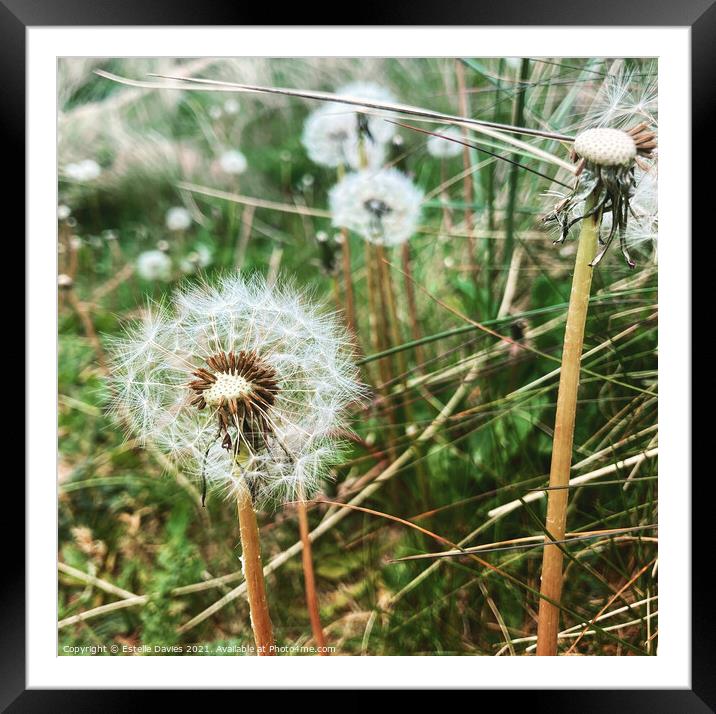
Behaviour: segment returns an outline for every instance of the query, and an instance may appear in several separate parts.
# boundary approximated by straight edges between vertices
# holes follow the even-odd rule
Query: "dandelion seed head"
[[[67,220],[71,214],[71,210],[69,206],[62,204],[58,206],[57,213],[58,220],[63,221]]]
[[[244,173],[246,170],[248,165],[247,160],[243,153],[237,150],[229,150],[221,155],[219,162],[221,170],[228,174],[237,175]]]
[[[101,174],[102,170],[99,164],[94,159],[86,159],[81,161],[67,164],[64,168],[64,175],[68,178],[79,183],[84,183],[96,180]]]
[[[429,154],[436,158],[443,159],[455,157],[461,154],[463,150],[463,145],[449,139],[456,139],[462,141],[464,137],[460,131],[454,128],[450,128],[441,132],[439,136],[435,135],[430,135],[427,141],[427,149]]]
[[[143,252],[138,256],[136,264],[137,273],[144,279],[150,281],[166,281],[170,279],[171,275],[171,261],[170,257],[160,250],[153,250]]]
[[[180,269],[187,274],[193,273],[200,269],[205,268],[212,264],[213,260],[213,252],[207,245],[200,244],[184,258],[180,261]]]
[[[228,98],[224,103],[224,110],[227,114],[232,115],[239,113],[240,109],[240,105],[238,101],[234,98]]]
[[[192,218],[190,213],[186,208],[179,206],[169,208],[165,217],[165,223],[168,230],[173,231],[182,231],[188,229],[192,223]]]
[[[385,145],[395,136],[395,125],[384,120],[393,113],[365,114],[367,133],[361,140],[358,123],[358,112],[355,106],[336,102],[328,102],[311,113],[306,120],[301,140],[311,160],[318,164],[333,168],[343,165],[356,169],[362,165],[361,150],[369,167],[377,168],[385,161]],[[347,85],[338,89],[337,94],[352,98],[385,102],[395,102],[395,97],[386,89],[377,84],[360,82]]]
[[[179,289],[167,304],[150,306],[142,320],[127,327],[125,335],[111,343],[113,411],[124,418],[132,434],[164,451],[183,471],[226,495],[233,494],[240,483],[247,483],[260,500],[268,500],[300,493],[309,498],[341,449],[336,432],[345,427],[345,406],[363,396],[346,331],[336,317],[311,304],[304,295],[289,286],[268,287],[262,278],[231,275],[220,278],[214,286],[205,282]]]
[[[372,243],[389,246],[404,243],[415,233],[420,215],[423,194],[408,177],[399,171],[393,168],[376,171],[365,170],[347,175],[330,190],[329,199],[333,225],[340,228],[346,228],[354,231]]]

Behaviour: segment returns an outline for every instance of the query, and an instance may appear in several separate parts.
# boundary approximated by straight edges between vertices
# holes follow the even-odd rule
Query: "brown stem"
[[[417,306],[413,281],[411,264],[410,247],[408,241],[402,245],[401,252],[401,257],[402,269],[404,276],[404,286],[406,297],[411,334],[411,338],[415,341],[420,340],[421,334],[418,317]],[[423,358],[422,346],[418,345],[415,348],[415,359],[418,366],[417,371],[422,374],[424,370],[422,366]]]
[[[297,505],[300,535],[303,546],[302,553],[302,559],[307,606],[314,640],[319,650],[318,655],[325,655],[326,642],[320,619],[320,609],[316,590],[311,541],[309,534],[309,525],[306,505],[304,501],[299,501]]]
[[[108,369],[101,342],[97,334],[87,305],[78,298],[72,286],[66,292],[68,301],[74,310],[81,322],[86,336],[91,344],[96,355],[98,364],[102,372],[108,374]]]
[[[342,238],[341,251],[345,300],[346,317],[348,326],[354,335],[357,335],[357,329],[355,320],[354,297],[352,280],[351,259],[349,233],[346,229],[342,229],[341,234]]]
[[[251,496],[247,487],[242,485],[237,494],[237,503],[242,551],[242,566],[247,588],[251,622],[258,655],[263,656],[274,655],[274,640],[271,621],[268,608],[261,558],[258,526]]]
[[[600,216],[585,219],[582,224],[574,271],[565,332],[556,412],[549,486],[546,525],[546,530],[553,539],[559,541],[565,537],[570,474],[580,370],[580,365],[593,269],[590,265],[596,254]],[[546,545],[543,550],[542,576],[540,594],[553,602],[540,598],[536,655],[553,656],[557,654],[557,640],[559,628],[560,610],[554,603],[560,603],[563,577],[562,573],[563,553],[558,545]],[[594,205],[594,194],[587,199],[585,213],[589,213]]]

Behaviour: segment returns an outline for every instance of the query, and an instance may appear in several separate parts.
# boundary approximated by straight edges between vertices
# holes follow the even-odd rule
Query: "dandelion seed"
[[[333,225],[337,227],[346,228],[354,231],[372,243],[389,246],[404,243],[415,233],[420,215],[420,210],[423,194],[406,175],[395,169],[386,169],[375,172],[367,170],[347,175],[331,189],[329,196]]]
[[[222,154],[219,160],[219,164],[222,171],[228,174],[237,175],[244,173],[247,168],[247,160],[243,153],[237,150],[231,150]]]
[[[384,120],[392,114],[378,116],[359,113],[343,104],[332,102],[320,107],[309,115],[304,126],[302,141],[312,161],[318,164],[334,168],[343,165],[356,169],[361,165],[361,148],[363,151],[369,167],[376,168],[383,163],[385,156],[385,145],[395,136],[395,125]],[[387,102],[395,102],[393,95],[386,89],[377,84],[360,82],[347,85],[338,89],[337,94],[368,100]],[[362,132],[359,117],[363,117]]]
[[[435,158],[444,159],[455,157],[461,154],[463,150],[463,145],[454,141],[449,140],[451,139],[464,140],[461,131],[452,128],[440,133],[440,136],[434,135],[430,135],[427,141],[427,149],[429,154]]]
[[[136,265],[138,275],[147,281],[168,281],[171,277],[171,259],[165,253],[160,250],[154,250],[141,253],[138,257]]]
[[[68,178],[79,183],[86,183],[96,180],[101,174],[102,170],[99,164],[94,159],[86,159],[79,162],[67,164],[64,168],[64,175]]]
[[[71,214],[71,210],[69,206],[62,204],[58,206],[57,212],[57,216],[59,221],[64,221],[68,219]]]
[[[167,453],[184,471],[229,496],[235,497],[242,483],[248,486],[255,500],[309,498],[342,450],[334,432],[343,426],[345,405],[362,396],[345,331],[334,317],[307,303],[301,294],[289,288],[268,287],[262,278],[223,277],[216,288],[206,284],[176,292],[171,305],[151,307],[143,322],[129,327],[126,337],[116,341],[112,347],[114,409],[128,417],[131,431],[145,442],[151,442]]]
[[[595,96],[589,98],[589,107],[584,120],[584,126],[602,127],[607,126],[621,128],[643,121],[654,127],[657,123],[657,107],[658,89],[656,68],[647,66],[638,71],[627,69],[616,74],[607,76],[601,84]]]
[[[166,213],[165,222],[167,229],[171,231],[182,231],[188,229],[192,223],[192,218],[190,213],[186,208],[179,206],[175,207],[171,207]]]

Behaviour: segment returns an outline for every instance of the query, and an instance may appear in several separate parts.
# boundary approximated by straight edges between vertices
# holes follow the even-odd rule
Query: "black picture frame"
[[[697,172],[713,166],[714,145],[707,134],[713,125],[713,109],[716,104],[716,0],[646,0],[586,2],[582,0],[503,0],[499,3],[482,3],[466,0],[440,4],[418,1],[391,5],[364,0],[360,4],[360,16],[375,25],[441,25],[676,26],[691,27],[692,97],[692,144],[699,151],[692,163],[692,207],[710,206],[713,174],[699,182]],[[25,30],[31,26],[182,25],[264,25],[270,12],[236,3],[209,4],[175,0],[128,0],[113,3],[97,0],[0,0],[0,61],[3,99],[0,103],[0,123],[7,166],[13,166],[16,179],[6,187],[8,203],[20,206],[26,183],[18,178],[24,175],[25,90]],[[716,712],[716,663],[712,638],[715,631],[713,598],[707,585],[712,558],[711,499],[707,498],[712,479],[710,468],[692,478],[692,618],[691,689],[663,690],[656,681],[653,689],[611,690],[510,691],[510,703],[538,710],[581,712],[623,711],[636,712]],[[27,690],[25,676],[25,561],[21,548],[8,549],[3,560],[4,579],[0,591],[0,708],[9,712],[60,711],[120,711],[136,704],[137,692],[98,690]],[[21,481],[14,476],[5,480],[3,493],[14,514],[24,514],[25,490]],[[283,24],[333,24],[306,22],[308,8],[302,3],[282,9]],[[167,693],[147,691],[141,694],[144,703],[161,696],[165,706]],[[686,467],[683,473],[668,475],[685,483],[691,476]],[[11,529],[17,538],[25,530],[18,524]],[[703,422],[693,419],[694,432],[697,436]],[[701,234],[712,242],[713,230]],[[697,209],[693,216],[694,235],[696,230]],[[33,447],[29,433],[26,448]],[[186,707],[188,693],[181,693]]]

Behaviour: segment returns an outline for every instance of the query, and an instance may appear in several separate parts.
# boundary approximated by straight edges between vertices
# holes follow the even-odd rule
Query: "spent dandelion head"
[[[311,160],[318,164],[334,168],[343,165],[356,169],[364,163],[373,168],[379,167],[385,159],[386,145],[395,135],[395,125],[384,120],[387,114],[371,115],[356,112],[355,107],[335,102],[330,102],[318,108],[307,117],[302,134],[302,141]],[[368,100],[387,102],[395,102],[393,95],[382,86],[371,83],[360,82],[347,85],[338,89],[336,94]]]
[[[330,190],[329,198],[333,226],[354,231],[370,242],[380,245],[391,246],[407,242],[417,229],[423,194],[407,176],[396,169],[384,169],[377,171],[365,170],[347,175]]]
[[[463,135],[458,129],[450,128],[438,134],[430,135],[427,141],[427,150],[430,155],[436,158],[443,159],[452,158],[460,155],[463,150],[463,145],[457,142],[463,140]]]
[[[647,168],[638,157],[650,158],[656,146],[656,135],[644,121],[628,130],[599,127],[587,129],[575,137],[571,158],[577,163],[576,182],[572,192],[560,200],[554,208],[545,218],[545,222],[556,222],[560,230],[560,235],[556,242],[563,242],[569,233],[570,228],[584,219],[596,216],[600,223],[603,216],[610,214],[609,229],[605,237],[600,237],[601,248],[592,262],[593,267],[600,262],[618,232],[622,253],[629,267],[635,266],[628,252],[626,238],[629,216],[633,213],[631,202],[637,186],[635,168]],[[585,212],[584,205],[586,199],[591,196],[593,208]]]
[[[215,286],[204,283],[178,291],[169,304],[150,307],[142,321],[129,327],[126,336],[115,341],[112,348],[112,382],[115,412],[124,416],[133,434],[165,451],[180,468],[226,494],[234,494],[239,484],[246,484],[257,497],[308,498],[341,447],[335,431],[343,427],[345,406],[362,395],[347,335],[337,319],[309,303],[302,294],[290,288],[268,287],[263,279],[226,276]]]

